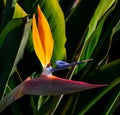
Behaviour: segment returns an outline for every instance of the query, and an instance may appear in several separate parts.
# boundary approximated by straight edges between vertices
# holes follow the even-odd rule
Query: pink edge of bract
[[[55,76],[43,75],[40,76],[42,77],[32,79],[28,81],[25,81],[24,83],[23,90],[24,94],[33,95],[59,95],[73,93],[82,91],[90,89],[95,88],[106,86],[108,85],[106,84],[90,84],[85,82],[81,82],[70,80],[59,78]]]

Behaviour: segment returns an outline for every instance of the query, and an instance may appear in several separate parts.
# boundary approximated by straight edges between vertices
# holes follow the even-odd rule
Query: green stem
[[[15,101],[22,97],[24,95],[22,95],[15,97],[17,93],[20,89],[21,84],[19,85],[13,89],[10,93],[3,98],[2,99],[0,102],[0,113],[8,106]]]

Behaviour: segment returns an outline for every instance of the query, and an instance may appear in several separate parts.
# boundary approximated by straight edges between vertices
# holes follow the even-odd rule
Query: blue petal
[[[55,62],[57,66],[58,67],[62,67],[66,65],[68,65],[70,64],[64,61],[59,60]]]
[[[50,68],[50,72],[52,73],[56,71],[62,70],[72,66],[78,65],[92,60],[93,59],[87,59],[89,60],[84,60],[80,62],[76,62],[68,63],[64,61],[59,60],[55,62],[56,66],[56,68]]]
[[[77,65],[82,63],[84,62],[78,62],[66,63],[68,62],[58,60],[58,61],[55,62],[57,66],[57,68],[62,68],[60,69],[64,68],[63,69],[67,68],[71,66]]]

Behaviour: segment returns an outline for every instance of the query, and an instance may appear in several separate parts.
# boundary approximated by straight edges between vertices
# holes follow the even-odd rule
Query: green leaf
[[[5,37],[4,43],[3,43],[1,48],[0,50],[1,54],[0,61],[0,66],[1,64],[0,71],[1,76],[0,79],[0,88],[1,90],[0,95],[0,99],[4,94],[5,88],[10,77],[12,75],[16,68],[17,63],[19,62],[23,55],[26,44],[27,43],[28,35],[31,29],[30,26],[31,28],[31,21],[25,22],[24,21],[19,25],[15,27],[17,28],[15,28],[8,32],[8,33]],[[22,19],[17,20],[20,21],[24,19]]]
[[[23,23],[22,19],[12,19],[14,20],[10,20],[9,22],[4,28],[0,34],[0,48],[1,48],[4,41],[8,33],[12,30],[19,26]]]
[[[108,62],[108,56],[110,61],[111,61],[111,57],[112,59],[115,55],[111,55],[111,51],[114,46],[117,47],[118,47],[117,43],[116,45],[114,41],[117,41],[115,42],[119,43],[119,38],[117,37],[116,39],[116,34],[120,33],[116,31],[115,33],[114,28],[119,25],[119,22],[120,16],[118,12],[120,11],[119,8],[118,4],[117,6],[116,4],[115,8],[107,18],[105,21],[105,23],[102,29],[102,33],[101,34],[98,42],[96,48],[95,46],[94,52],[93,52],[91,57],[93,58],[93,61],[92,61],[88,63],[87,64],[83,69],[83,71],[81,75],[80,74],[80,79],[83,79],[85,77],[86,80],[86,76],[87,74],[87,79],[91,80],[89,79],[91,79],[89,75],[91,73],[93,74],[95,70],[96,66],[100,66],[106,63],[107,60]],[[116,50],[115,48],[113,52],[116,51]],[[117,53],[115,53],[116,54],[117,56]],[[93,45],[94,47],[94,44]],[[118,51],[118,48],[117,50]]]
[[[2,30],[11,19],[12,19],[15,7],[16,1],[18,0],[7,0],[5,8],[3,12],[2,21],[1,20],[0,30]]]
[[[111,114],[112,115],[120,103],[120,92],[119,87],[117,91],[116,89],[116,91],[112,96],[111,94],[111,98],[108,104],[107,103],[107,108],[106,106],[105,111],[103,111],[103,114],[109,114],[107,115]]]
[[[112,89],[119,84],[120,84],[120,74],[119,70],[120,66],[120,59],[118,60],[117,60],[102,66],[100,68],[96,74],[94,74],[93,78],[92,76],[92,81],[94,82],[99,81],[99,82],[101,81],[103,83],[108,83],[108,86],[106,87],[98,93],[94,95],[93,95],[91,99],[89,99],[89,103],[87,102],[83,102],[83,105],[85,106],[81,107],[82,109],[80,110],[80,107],[79,110],[80,112],[78,113],[82,114],[86,113],[95,103],[99,100],[107,93]],[[82,100],[81,99],[85,97],[82,96],[78,98],[80,98],[82,104]],[[95,77],[97,76],[97,78],[95,81]]]
[[[100,92],[98,92],[100,93],[96,96],[90,101],[89,102],[87,105],[88,106],[83,107],[85,108],[83,109],[78,113],[81,114],[85,114],[97,101],[101,98],[109,91],[113,88],[120,83],[120,77],[117,78],[113,80],[113,81],[109,83],[109,85]]]
[[[91,58],[92,54],[93,56],[94,51],[96,48],[98,43],[101,36],[101,31],[102,33],[103,26],[107,17],[108,17],[115,7],[116,4],[112,6],[110,10],[109,8],[109,11],[105,14],[104,15],[101,19],[99,23],[98,21],[97,24],[96,28],[89,37],[88,39],[86,35],[85,40],[85,41],[82,48],[80,55],[79,53],[79,58],[77,59],[82,60]],[[76,69],[75,73],[76,73],[82,69],[86,64],[82,64],[84,65],[79,65]],[[95,10],[100,10],[99,7]],[[93,17],[94,19],[94,16]]]
[[[89,24],[89,29],[87,35],[85,39],[86,42],[95,30],[99,21],[102,17],[109,9],[114,3],[115,5],[116,0],[110,0],[104,1],[106,0],[101,0],[96,10],[95,11],[95,12]]]
[[[92,77],[90,77],[90,72],[88,72],[89,82],[96,83],[108,83],[108,86],[102,89],[98,90],[98,89],[94,91],[95,90],[83,92],[76,94],[66,96],[64,100],[64,97],[62,103],[61,101],[61,106],[65,106],[67,104],[65,103],[68,103],[67,106],[72,106],[73,104],[73,110],[70,110],[66,108],[63,109],[63,113],[65,110],[65,112],[72,111],[75,113],[73,114],[82,114],[82,112],[81,111],[85,110],[84,114],[90,109],[94,111],[94,108],[91,107],[95,106],[96,107],[97,105],[98,110],[96,110],[96,111],[104,109],[104,106],[103,108],[99,108],[99,104],[97,104],[98,100],[100,100],[103,96],[104,98],[104,95],[110,91],[120,83],[120,81],[116,81],[118,80],[117,79],[119,80],[120,78],[119,79],[120,74],[119,70],[120,66],[120,60],[115,60],[117,61],[114,61],[101,67],[97,72],[93,71],[96,73],[93,74],[92,72]],[[103,99],[101,102],[103,103]],[[86,70],[87,69],[83,70],[86,71]],[[79,75],[78,73],[77,77]],[[59,111],[60,107],[58,110]],[[103,95],[102,93],[103,91]],[[89,98],[88,96],[89,94]],[[63,105],[64,103],[65,105]],[[113,92],[112,93],[113,95]],[[75,101],[72,101],[73,100]],[[105,103],[106,105],[106,102]],[[86,110],[85,109],[86,107]]]
[[[15,6],[14,15],[13,13],[13,18],[19,18],[27,16],[27,13],[22,9],[18,3],[16,3]]]
[[[91,19],[94,12],[99,1],[97,0],[93,0],[92,2],[89,0],[82,0],[76,7],[68,16],[66,19],[66,32],[67,40],[66,44],[67,56],[68,61],[70,61],[70,62],[74,60],[78,61],[77,60],[76,58],[78,57],[78,56],[80,52],[83,45],[84,39],[85,33],[86,35],[88,25],[90,20]]]
[[[113,61],[105,65],[101,66],[98,72],[95,72],[97,73],[93,75],[95,76],[99,76],[97,77],[98,79],[96,80],[104,82],[109,82],[113,79],[118,77],[119,75],[120,77],[119,67],[120,69],[120,59]]]
[[[37,113],[38,115],[41,114],[49,114],[49,109],[50,111],[51,104],[54,104],[53,98],[55,97],[51,96],[40,96],[38,103],[38,109]]]
[[[119,20],[115,27],[113,29],[113,34],[111,35],[113,35],[120,30],[120,20]]]

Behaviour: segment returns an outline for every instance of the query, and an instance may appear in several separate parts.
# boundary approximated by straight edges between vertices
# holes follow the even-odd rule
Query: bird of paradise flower
[[[14,87],[13,91],[0,101],[0,112],[1,112],[10,104],[16,100],[20,98],[25,95],[59,95],[73,93],[90,89],[95,88],[106,86],[106,84],[91,84],[84,82],[70,80],[57,77],[51,74],[53,73],[53,72],[67,68],[71,66],[73,66],[86,62],[90,61],[90,59],[79,62],[68,63],[64,61],[59,61],[61,60],[56,61],[56,68],[54,68],[50,65],[50,61],[52,56],[54,46],[54,42],[53,40],[51,31],[48,23],[47,20],[41,10],[38,4],[37,8],[38,14],[38,26],[36,23],[35,13],[33,16],[32,23],[32,30],[33,44],[35,52],[41,63],[43,67],[43,71],[40,76],[41,77],[35,78],[31,78],[29,77],[19,85],[15,88]]]
[[[65,79],[57,77],[51,74],[55,71],[56,71],[67,68],[68,67],[76,65],[89,61],[90,60],[85,60],[81,62],[78,62],[68,63],[60,60],[56,61],[56,68],[51,68],[53,67],[49,64],[52,56],[54,46],[54,42],[53,40],[51,31],[48,23],[47,20],[41,10],[39,6],[39,4],[37,8],[38,14],[38,25],[37,27],[35,15],[34,13],[33,18],[32,32],[34,49],[37,56],[41,62],[41,63],[43,67],[43,71],[39,78],[29,79],[25,80],[20,90],[23,94],[34,95],[58,95],[72,93],[81,91],[89,89],[94,88],[105,86],[107,85],[105,84],[91,84],[83,82],[76,81],[70,80]]]

